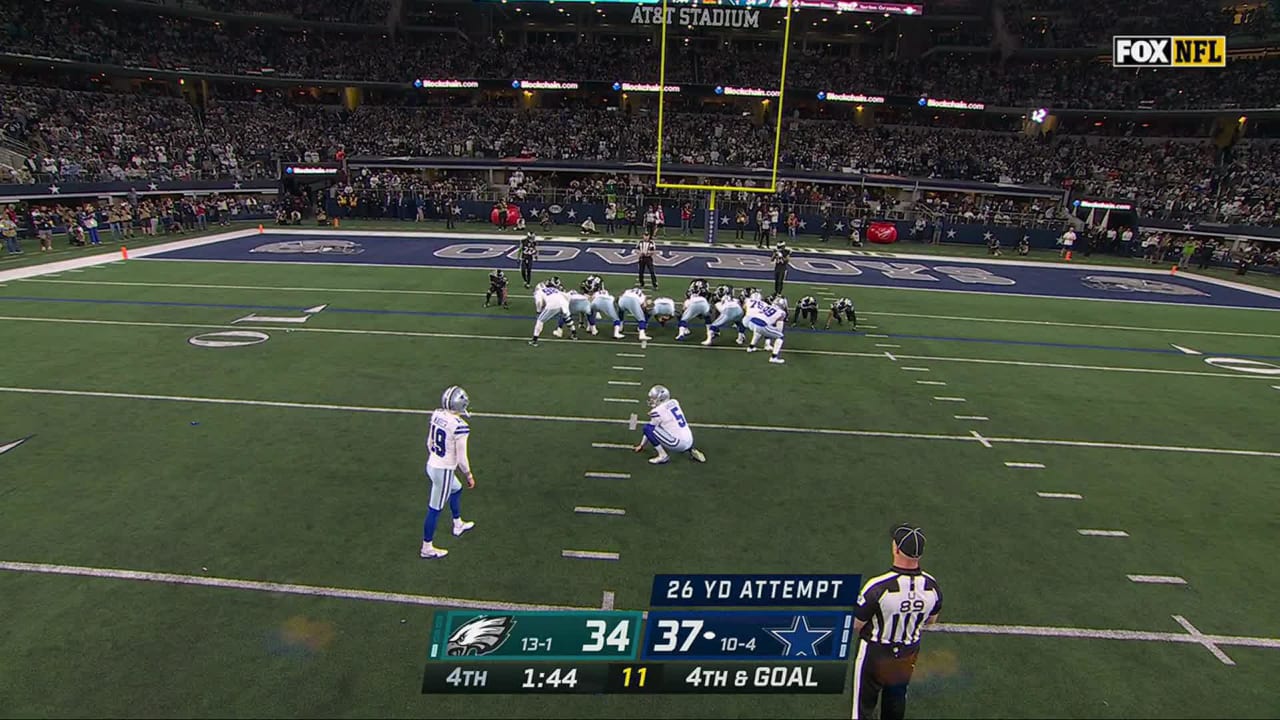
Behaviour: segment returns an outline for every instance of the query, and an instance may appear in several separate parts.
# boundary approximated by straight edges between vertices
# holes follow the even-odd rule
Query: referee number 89
[[[911,600],[910,599],[901,601],[899,612],[903,613],[912,612],[918,612],[923,611],[925,605],[924,601],[919,599]]]

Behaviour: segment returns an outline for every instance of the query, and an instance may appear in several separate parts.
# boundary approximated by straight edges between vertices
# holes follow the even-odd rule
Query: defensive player
[[[847,298],[841,298],[833,302],[824,329],[829,329],[833,318],[839,324],[843,324],[844,320],[848,319],[850,326],[850,330],[856,330],[856,315],[853,302]]]
[[[785,363],[780,354],[784,339],[784,327],[787,316],[785,298],[776,295],[774,303],[770,303],[760,300],[749,300],[746,304],[746,325],[753,333],[746,351],[753,353],[756,349],[756,342],[762,334],[765,338],[765,349],[772,353],[769,362],[777,364]]]
[[[425,559],[444,558],[449,551],[434,546],[433,539],[438,518],[447,500],[453,518],[452,529],[454,536],[460,536],[476,524],[462,519],[460,507],[461,484],[455,475],[460,474],[466,481],[468,488],[475,488],[475,479],[469,463],[467,445],[470,428],[465,418],[469,417],[469,397],[463,388],[455,385],[443,390],[440,407],[431,413],[426,443],[428,458],[425,470],[431,482],[430,498],[424,525],[420,557]]]
[[[642,452],[647,442],[653,445],[658,453],[648,461],[652,464],[664,464],[670,461],[670,453],[685,452],[695,462],[706,462],[706,456],[694,446],[692,431],[677,400],[672,398],[670,392],[665,386],[655,385],[649,390],[648,401],[650,407],[649,420],[643,427],[643,437],[638,445],[632,449],[636,452]]]
[[[642,341],[647,341],[651,338],[647,333],[648,316],[645,310],[647,299],[642,288],[638,286],[624,291],[618,300],[618,304],[620,320],[624,320],[628,312],[637,320],[639,330],[638,338]],[[620,328],[614,337],[619,337],[621,333]]]
[[[599,334],[596,325],[597,315],[611,320],[614,328],[614,339],[622,339],[622,324],[614,298],[606,289],[601,278],[592,274],[584,283],[585,287],[592,288],[586,291],[590,299],[592,311],[588,315],[588,324],[592,335]]]
[[[705,346],[710,346],[719,332],[725,327],[732,323],[738,331],[736,343],[740,345],[744,344],[746,338],[745,327],[742,322],[745,313],[741,301],[735,296],[732,287],[725,285],[717,289],[718,302],[716,306],[717,315],[714,321],[707,326],[707,337],[701,344]]]
[[[700,317],[706,322],[709,318],[711,308],[708,300],[709,290],[706,280],[696,279],[689,286],[683,306],[676,340],[682,340],[691,333],[688,326],[690,320]]]
[[[669,320],[676,315],[676,305],[674,299],[667,297],[658,297],[651,300],[650,317],[657,320],[664,327]]]
[[[539,283],[534,290],[535,307],[539,314],[535,322],[533,334],[529,344],[536,347],[545,323],[554,320],[558,321],[563,317],[567,317],[567,323],[570,329],[571,338],[576,339],[576,326],[570,314],[568,297],[561,289],[558,277],[553,277],[549,283]],[[560,331],[559,325],[555,330]]]
[[[504,309],[509,309],[507,294],[507,280],[502,270],[498,269],[491,273],[489,277],[490,282],[490,286],[485,299],[485,307],[490,307],[491,300],[495,295]]]
[[[798,324],[802,318],[808,321],[810,329],[815,329],[818,312],[818,301],[812,296],[803,296],[799,302],[796,308],[794,316],[791,322],[794,324]]]
[[[533,266],[538,251],[537,246],[537,238],[532,232],[528,232],[521,241],[519,249],[521,274],[525,287],[529,289],[531,281]]]

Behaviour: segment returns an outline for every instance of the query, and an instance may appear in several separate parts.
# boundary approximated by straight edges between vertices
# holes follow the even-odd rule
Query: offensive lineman
[[[580,317],[589,320],[593,314],[591,303],[587,294],[574,290],[569,290],[566,294],[568,300],[569,312],[568,316],[561,316],[558,326],[552,333],[557,337],[562,337],[564,325],[567,319],[577,323]],[[573,338],[576,339],[576,333]]]
[[[724,285],[717,288],[717,316],[713,322],[707,326],[707,337],[701,344],[708,347],[713,344],[714,339],[720,330],[732,323],[737,329],[737,344],[742,345],[745,341],[745,327],[742,323],[744,312],[743,306],[740,300],[734,296],[732,287]]]
[[[451,510],[453,535],[460,536],[476,524],[462,519],[460,507],[461,484],[454,474],[461,474],[470,489],[475,487],[475,479],[469,463],[467,445],[470,428],[464,418],[469,417],[469,397],[463,388],[455,385],[443,390],[440,408],[433,411],[430,418],[427,440],[428,459],[425,470],[431,482],[430,498],[424,525],[420,557],[425,559],[444,558],[449,552],[432,544],[438,517],[447,500]]]
[[[656,319],[664,327],[669,320],[676,315],[676,307],[675,302],[672,298],[666,297],[658,297],[651,300],[650,314],[651,318]]]
[[[670,461],[669,453],[686,452],[693,461],[701,463],[706,461],[705,455],[694,447],[692,432],[677,400],[673,399],[668,389],[661,385],[655,385],[648,392],[648,402],[651,409],[649,413],[650,421],[643,426],[643,437],[638,445],[633,448],[634,452],[642,452],[646,443],[653,444],[658,454],[648,460],[652,464],[664,464]]]
[[[625,319],[626,314],[630,313],[637,321],[639,329],[639,339],[647,342],[650,338],[647,333],[648,316],[645,309],[647,300],[643,289],[637,286],[624,291],[618,301],[619,316],[620,320]],[[615,337],[619,337],[621,333],[619,324]]]
[[[756,349],[756,342],[761,334],[765,337],[765,349],[772,353],[769,362],[777,364],[785,363],[780,354],[784,339],[784,327],[787,315],[785,297],[775,296],[772,303],[757,299],[749,300],[746,305],[746,326],[752,330],[752,336],[746,351],[753,353]]]
[[[691,333],[688,327],[689,321],[700,316],[707,321],[711,309],[708,299],[710,294],[708,285],[704,279],[695,279],[690,285],[686,293],[686,299],[683,304],[683,309],[679,324],[676,341],[682,340]]]
[[[535,307],[539,314],[535,323],[532,337],[528,344],[537,348],[539,338],[545,323],[550,321],[568,317],[567,323],[570,329],[571,338],[577,339],[576,326],[570,314],[568,297],[563,291],[558,277],[553,277],[549,283],[540,283],[536,286],[534,294]],[[557,326],[556,331],[562,333],[561,329]]]
[[[612,321],[614,329],[614,339],[622,339],[622,324],[614,298],[606,289],[601,278],[595,275],[590,275],[583,283],[584,290],[590,299],[592,311],[588,315],[588,324],[591,335],[597,335],[596,320],[597,314]]]
[[[833,318],[839,324],[843,324],[844,320],[848,319],[850,323],[850,330],[856,330],[856,315],[853,302],[847,297],[836,300],[832,305],[824,329],[829,329]]]

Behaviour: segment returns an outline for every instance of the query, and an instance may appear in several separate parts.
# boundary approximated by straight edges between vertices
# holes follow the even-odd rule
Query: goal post
[[[668,40],[669,0],[662,0],[660,22],[660,61],[657,100],[658,109],[657,117],[656,186],[660,188],[705,191],[713,192],[718,191],[731,192],[774,193],[777,189],[786,78],[792,16],[794,2],[784,1],[786,8],[782,46],[781,67],[778,88],[774,138],[770,174],[770,184],[766,187],[756,187],[668,182],[663,178],[663,147],[664,117],[666,101],[666,71]]]

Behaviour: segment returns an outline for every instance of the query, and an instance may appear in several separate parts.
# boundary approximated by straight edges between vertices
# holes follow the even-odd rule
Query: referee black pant
[[[786,264],[775,264],[774,279],[774,294],[781,294],[783,291],[787,268]]]
[[[639,258],[638,281],[640,285],[644,285],[644,277],[646,269],[648,270],[653,286],[656,290],[658,286],[655,269],[654,261],[651,256],[642,256]]]
[[[520,263],[520,272],[523,281],[527,286],[531,284],[533,264],[533,257],[522,257]]]
[[[900,720],[904,718],[908,685],[914,669],[919,646],[890,645],[860,641],[853,671],[853,700],[854,718],[872,718],[878,702],[882,700],[881,720]]]

